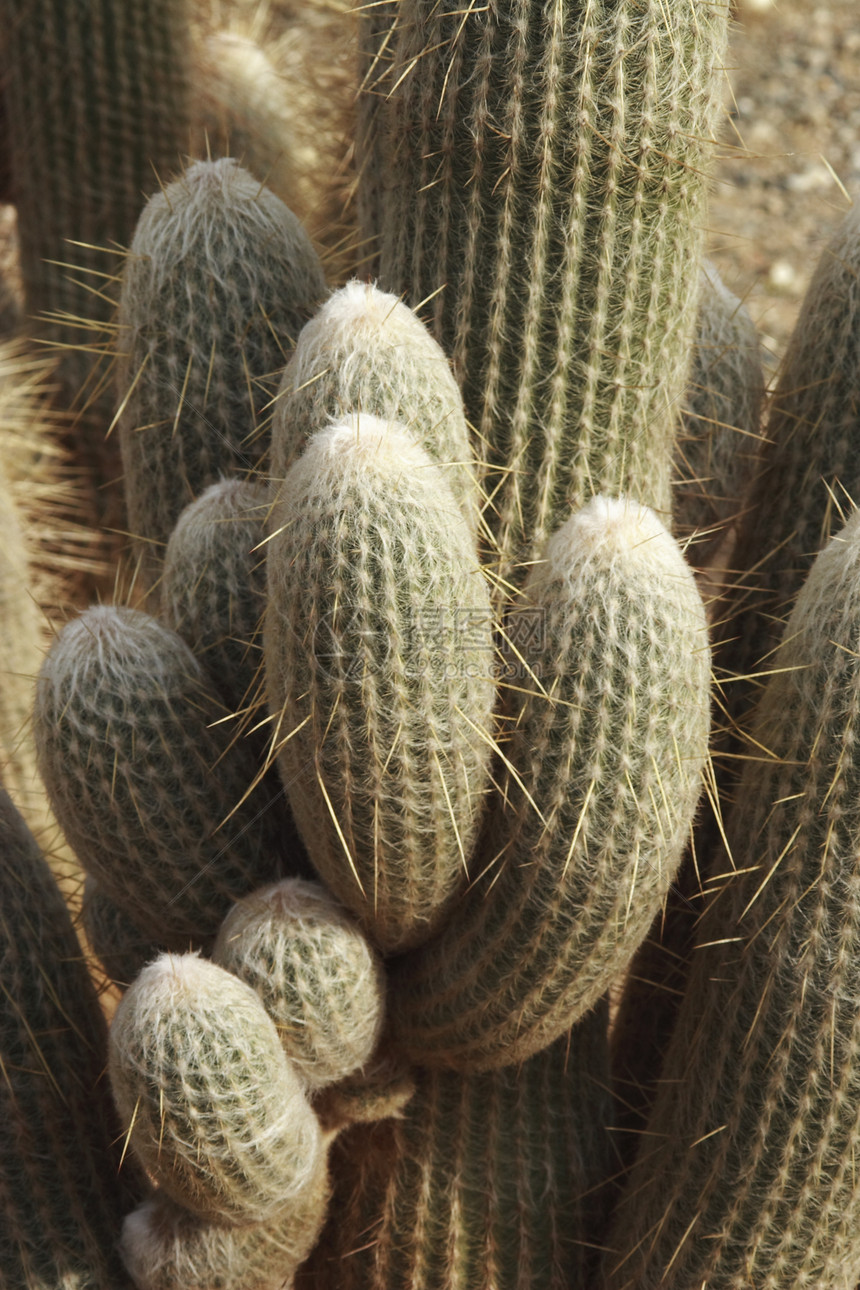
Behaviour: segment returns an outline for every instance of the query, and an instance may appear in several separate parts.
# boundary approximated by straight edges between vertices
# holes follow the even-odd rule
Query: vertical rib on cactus
[[[696,535],[691,551],[693,564],[703,565],[719,547],[728,529],[741,513],[743,499],[754,476],[760,445],[760,422],[764,390],[761,350],[755,326],[742,302],[725,287],[715,266],[707,260],[701,269],[696,334],[681,427],[675,453],[674,510],[673,531],[681,538]]]
[[[860,1026],[857,1007],[860,978],[860,670],[860,514],[856,514],[820,555],[799,595],[753,728],[759,757],[747,762],[727,831],[732,853],[710,877],[711,906],[703,922],[679,1021],[660,1081],[657,1103],[612,1234],[605,1282],[609,1287],[672,1290],[707,1285],[710,1290],[778,1290],[842,1290],[855,1285],[860,1264],[860,1191],[854,1158],[860,1123]]]
[[[405,0],[398,7],[395,57],[371,91],[388,95],[371,120],[367,150],[384,153],[380,285],[415,304],[434,295],[435,332],[452,359],[488,470],[487,489],[494,497],[498,543],[508,566],[539,551],[561,516],[596,492],[628,495],[670,514],[669,470],[673,425],[683,394],[694,322],[699,251],[705,220],[705,182],[719,105],[718,72],[725,41],[728,4],[682,0],[592,0],[587,4],[510,0],[464,9],[455,1]]]
[[[110,282],[119,267],[115,248],[129,244],[143,199],[177,168],[182,150],[188,146],[188,23],[187,0],[3,0],[0,9],[4,46],[4,86],[27,315],[50,315],[59,325],[42,329],[63,343],[105,350],[116,298]],[[111,413],[103,396],[97,415],[82,422],[81,433],[90,437],[77,445],[77,458],[93,471],[97,486],[115,482],[121,473],[116,441],[104,438]],[[93,362],[92,352],[66,350],[61,365],[67,403],[88,378]]]
[[[261,550],[270,503],[268,485],[262,480],[227,479],[210,485],[197,500],[184,509],[168,541],[160,590],[162,618],[183,638],[212,677],[223,700],[234,713],[253,705],[257,690],[262,688],[262,622],[265,609],[265,551]]]
[[[228,158],[213,162],[197,162],[163,192],[152,197],[140,217],[125,267],[120,304],[119,363],[120,432],[131,531],[150,544],[166,543],[182,509],[220,476],[245,472],[267,461],[268,432],[260,418],[270,396],[265,380],[281,370],[302,327],[325,290],[319,258],[294,214],[259,182]]]
[[[740,629],[732,622],[727,633],[740,639],[726,647],[725,665],[744,677],[754,672],[779,643],[781,626],[815,557],[845,513],[860,499],[860,435],[858,431],[858,374],[860,370],[860,204],[847,214],[818,261],[785,355],[770,410],[760,472],[734,561],[737,568],[755,571],[742,579],[748,594],[736,598]],[[742,719],[744,703],[751,702],[750,686],[734,687],[734,710]]]
[[[471,532],[441,469],[402,427],[363,414],[319,432],[289,472],[273,510],[267,560],[269,599],[264,638],[268,690],[280,767],[300,833],[317,872],[382,950],[393,951],[430,935],[462,888],[488,785],[494,686],[489,598]]]
[[[283,823],[278,803],[265,786],[246,798],[258,769],[246,746],[232,740],[206,674],[177,635],[140,611],[104,606],[92,608],[65,626],[45,661],[38,680],[35,725],[40,767],[56,817],[83,867],[101,883],[105,892],[152,938],[179,949],[211,939],[233,901],[280,874]]]
[[[665,897],[682,855],[699,797],[709,730],[709,655],[704,611],[692,572],[655,514],[640,504],[597,497],[558,530],[525,586],[520,654],[529,670],[512,688],[511,735],[502,747],[510,774],[493,810],[481,853],[484,875],[451,911],[441,935],[393,967],[389,1017],[396,1040],[415,1062],[481,1070],[523,1059],[567,1029],[620,978]],[[507,624],[516,645],[517,609]]]
[[[605,1048],[607,1010],[602,1006],[578,1028],[526,1063],[483,1075],[417,1070],[417,1091],[400,1118],[347,1130],[334,1145],[331,1161],[335,1186],[329,1221],[300,1283],[320,1290],[430,1290],[569,1290],[587,1285],[588,1246],[600,1242],[600,1185],[610,1170]]]
[[[316,1189],[324,1150],[319,1125],[305,1097],[303,1085],[283,1052],[275,1026],[254,991],[227,971],[194,954],[164,955],[146,967],[123,997],[110,1028],[109,1063],[111,1086],[132,1148],[150,1174],[175,1202],[206,1220],[239,1226],[273,1219],[293,1199]]]
[[[120,1155],[119,1127],[103,1075],[107,1039],[103,1017],[61,895],[34,840],[5,792],[0,788],[0,1066],[0,1260],[3,1285],[10,1290],[63,1286],[63,1290],[119,1290],[127,1284],[115,1252],[122,1215],[139,1189],[135,1171],[127,1169],[117,1178]]]

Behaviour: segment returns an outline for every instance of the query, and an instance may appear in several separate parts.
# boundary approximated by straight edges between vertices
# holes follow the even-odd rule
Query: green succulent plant
[[[729,7],[709,0],[602,0],[545,6],[510,0],[472,9],[404,0],[360,13],[355,192],[362,242],[379,278],[326,293],[317,254],[289,211],[232,160],[197,161],[145,206],[122,276],[118,390],[132,528],[154,548],[148,604],[91,607],[59,634],[40,672],[35,728],[49,797],[91,883],[86,924],[111,976],[128,986],[111,1028],[110,1067],[128,1161],[138,1157],[156,1187],[108,1238],[139,1290],[269,1290],[294,1283],[320,1290],[583,1290],[596,1286],[841,1287],[860,1277],[856,1137],[854,729],[858,660],[856,518],[811,562],[831,527],[820,489],[797,523],[799,550],[784,529],[812,471],[851,498],[855,220],[849,218],[818,270],[771,407],[764,462],[729,447],[758,435],[759,351],[748,322],[701,260],[708,168]],[[708,767],[711,659],[705,610],[690,565],[713,531],[738,527],[739,588],[715,636],[721,673],[744,676],[775,643],[778,618],[798,598],[767,682],[725,707],[744,766],[735,791]],[[703,913],[676,953],[677,1025],[649,985],[646,937],[672,951],[671,897]],[[639,998],[641,1029],[658,1037],[611,1087],[608,995],[625,987],[615,1047]],[[626,1081],[644,1086],[627,1106],[639,1153],[613,1145],[614,1099]],[[700,807],[706,779],[726,818],[717,843]],[[672,469],[683,502],[671,537]]]

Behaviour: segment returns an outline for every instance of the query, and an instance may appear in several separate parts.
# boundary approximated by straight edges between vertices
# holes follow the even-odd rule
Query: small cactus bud
[[[136,1154],[169,1196],[197,1215],[216,1222],[242,1224],[268,1220],[312,1186],[323,1150],[321,1132],[299,1079],[284,1054],[275,1027],[253,990],[228,972],[194,954],[162,956],[145,968],[119,1004],[110,1033],[110,1076],[116,1102]]]

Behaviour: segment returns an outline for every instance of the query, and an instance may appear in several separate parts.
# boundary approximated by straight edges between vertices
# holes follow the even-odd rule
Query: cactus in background
[[[485,467],[491,519],[505,572],[538,553],[559,521],[594,492],[629,495],[670,516],[670,468],[675,411],[683,396],[693,330],[709,156],[719,110],[718,81],[729,13],[726,3],[682,0],[602,0],[584,5],[536,6],[528,0],[513,0],[463,11],[459,4],[408,0],[398,6],[388,45],[393,54],[364,92],[376,94],[362,146],[377,164],[362,170],[360,182],[385,186],[366,206],[380,211],[380,285],[416,304],[431,297],[435,333],[452,360]]]
[[[131,984],[145,965],[165,950],[165,945],[140,928],[124,909],[108,896],[92,876],[86,874],[81,902],[80,924],[88,946],[101,964],[111,984],[124,988]]]
[[[369,1062],[379,1042],[384,1012],[384,978],[381,960],[343,908],[319,884],[293,879],[258,890],[234,907],[222,925],[213,950],[213,960],[255,989],[276,1025],[284,1050],[308,1087],[316,1090],[354,1074]]]
[[[65,627],[44,663],[38,680],[35,722],[40,768],[56,816],[82,865],[142,931],[176,949],[207,942],[234,900],[280,873],[284,824],[279,802],[265,785],[248,797],[259,771],[246,748],[218,724],[225,714],[211,695],[211,683],[187,647],[176,635],[141,611],[95,606]]]
[[[509,773],[481,855],[486,880],[476,884],[451,913],[441,936],[393,967],[392,1023],[397,1040],[415,1061],[481,1070],[527,1057],[561,1034],[619,980],[659,907],[677,870],[699,796],[708,740],[709,653],[703,607],[691,571],[654,513],[634,503],[595,498],[554,535],[510,619],[514,638],[518,613],[526,617],[534,643],[521,649],[529,674],[515,689],[510,736],[504,746]]]
[[[94,354],[107,356],[112,338],[113,285],[119,266],[117,249],[129,243],[143,196],[152,192],[177,169],[189,132],[188,4],[182,0],[3,0],[0,10],[6,124],[28,317],[38,319],[37,334],[53,338],[63,348],[59,370],[63,385],[62,404],[84,409],[72,437],[77,460],[92,483],[89,518],[117,521],[116,482],[121,472],[115,438],[104,439],[111,419],[105,372],[94,371]]]
[[[120,1253],[138,1290],[261,1290],[284,1290],[292,1284],[293,1274],[312,1249],[324,1223],[329,1195],[324,1155],[311,1185],[269,1222],[232,1227],[209,1222],[181,1208],[160,1192],[130,1213],[123,1226]]]
[[[268,548],[268,606],[264,643],[270,708],[275,716],[274,744],[298,827],[315,869],[385,952],[401,949],[430,935],[463,888],[488,784],[494,691],[491,618],[487,585],[479,569],[473,537],[443,473],[402,426],[358,414],[317,434],[287,475],[273,510]]]
[[[115,1252],[122,1215],[140,1191],[140,1181],[134,1169],[118,1170],[120,1156],[119,1131],[103,1072],[106,1038],[104,1021],[62,897],[36,843],[7,794],[0,788],[0,1072],[0,1262],[4,1286],[17,1290],[52,1286],[72,1290],[119,1290],[127,1284]]]
[[[857,433],[857,374],[860,369],[860,207],[854,207],[843,219],[818,262],[780,369],[767,423],[767,439],[734,562],[742,573],[734,599],[731,635],[739,638],[726,649],[725,667],[745,678],[770,667],[769,657],[779,643],[781,626],[818,552],[860,497],[860,437]],[[734,687],[733,715],[744,725],[761,687],[748,684]]]
[[[815,1286],[817,1290],[854,1284],[860,1262],[860,1198],[853,1166],[860,1100],[856,1001],[860,939],[857,862],[860,839],[857,720],[860,709],[860,515],[856,514],[819,557],[797,601],[759,711],[754,736],[761,757],[748,761],[728,826],[729,854],[710,876],[711,907],[703,921],[685,1000],[660,1081],[657,1102],[613,1233],[606,1284],[615,1287],[682,1287]]]
[[[110,1081],[133,1150],[167,1195],[181,1206],[205,1219],[234,1226],[271,1220],[293,1200],[316,1188],[324,1149],[321,1134],[301,1082],[284,1053],[275,1027],[254,991],[227,971],[193,954],[165,955],[146,967],[122,999],[110,1030]]]
[[[268,463],[268,436],[263,410],[271,397],[266,382],[284,366],[300,329],[324,294],[325,284],[318,257],[295,215],[260,183],[230,159],[194,163],[178,180],[149,200],[137,224],[123,275],[119,314],[119,421],[130,529],[148,548],[149,562],[156,564],[182,509],[225,474],[245,474]]]
[[[697,326],[683,416],[675,451],[674,510],[673,531],[682,538],[692,537],[691,558],[696,565],[705,565],[722,544],[729,529],[738,524],[749,481],[753,478],[761,443],[760,425],[765,383],[757,330],[742,302],[725,287],[714,264],[706,261],[701,268]]]
[[[262,547],[270,505],[269,490],[264,480],[231,478],[210,485],[197,500],[183,510],[167,544],[160,593],[163,620],[181,636],[214,679],[223,700],[231,711],[253,717],[257,707],[257,692],[262,689],[262,621],[265,610],[266,560]]]

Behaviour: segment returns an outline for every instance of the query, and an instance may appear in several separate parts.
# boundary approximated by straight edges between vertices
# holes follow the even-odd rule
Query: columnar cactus
[[[754,1286],[834,1288],[855,1284],[860,1263],[860,1197],[853,1164],[860,1102],[857,1008],[860,932],[858,714],[860,710],[860,515],[856,514],[818,557],[785,630],[753,732],[760,756],[748,762],[727,827],[729,850],[710,877],[711,908],[703,919],[687,991],[636,1166],[610,1238],[605,1284],[639,1290],[706,1285],[714,1290]]]
[[[61,894],[36,843],[5,791],[0,788],[0,1069],[0,1261],[4,1285],[14,1290],[45,1286],[85,1290],[118,1290],[128,1285],[115,1251],[122,1215],[140,1192],[141,1181],[133,1168],[119,1172],[120,1132],[103,1072],[106,1037],[103,1017]]]
[[[45,661],[38,680],[35,725],[41,770],[55,814],[83,867],[98,880],[105,892],[154,940],[179,949],[209,941],[234,900],[281,873],[284,832],[283,804],[264,783],[252,794],[259,770],[242,741],[235,741],[221,722],[225,715],[202,668],[179,637],[140,610],[94,607],[65,627]]]
[[[299,331],[325,292],[320,261],[301,225],[285,205],[231,159],[193,163],[179,179],[149,200],[138,222],[123,275],[119,314],[120,433],[131,532],[145,543],[157,546],[166,542],[183,508],[223,474],[244,473],[267,462],[268,434],[263,413],[271,395],[265,382],[286,362]]]
[[[380,285],[414,304],[431,299],[434,332],[452,359],[487,472],[486,486],[504,569],[535,555],[568,512],[594,492],[624,493],[671,515],[670,464],[676,410],[682,399],[694,326],[706,178],[719,105],[717,90],[729,10],[721,0],[613,0],[542,7],[525,0],[505,0],[464,10],[454,1],[407,0],[397,6],[377,75],[365,81],[376,110],[366,116],[359,184],[373,190],[364,207],[379,212]],[[379,8],[366,21],[378,46]]]
[[[402,426],[360,413],[317,434],[286,477],[273,510],[267,560],[269,604],[265,631],[267,681],[282,774],[300,832],[317,872],[386,952],[424,939],[439,923],[464,885],[486,794],[492,741],[493,653],[488,586],[479,569],[473,535],[442,471]]]
[[[639,504],[595,498],[552,537],[509,623],[512,633],[521,612],[534,640],[521,646],[528,672],[513,693],[510,737],[503,747],[509,775],[486,836],[482,859],[486,874],[454,908],[439,939],[417,950],[393,970],[392,1023],[398,1040],[416,1061],[479,1070],[521,1059],[538,1050],[587,1012],[620,976],[656,914],[678,867],[699,796],[708,740],[709,655],[703,607],[690,570],[655,514]]]

